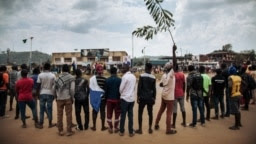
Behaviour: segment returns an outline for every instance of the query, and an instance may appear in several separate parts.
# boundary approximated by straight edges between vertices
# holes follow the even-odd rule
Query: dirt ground
[[[234,117],[232,116],[228,118],[216,120],[206,121],[206,126],[202,127],[199,123],[196,128],[185,127],[185,128],[180,125],[182,119],[180,111],[178,111],[176,130],[177,130],[177,134],[173,135],[166,135],[165,132],[165,113],[162,117],[160,123],[160,130],[154,131],[152,135],[148,133],[148,118],[146,109],[144,109],[143,120],[143,134],[141,135],[136,134],[134,137],[129,137],[127,130],[129,129],[127,125],[128,121],[126,118],[125,135],[121,137],[117,134],[109,134],[108,131],[100,132],[101,123],[98,115],[97,128],[95,132],[91,130],[83,131],[76,131],[74,128],[75,134],[69,137],[65,136],[59,136],[57,132],[57,128],[48,128],[48,120],[45,118],[45,124],[43,129],[35,129],[31,118],[27,120],[28,128],[21,128],[21,120],[14,120],[15,111],[7,111],[8,116],[10,114],[10,118],[0,120],[0,144],[44,144],[48,143],[63,144],[98,144],[102,143],[113,144],[129,144],[133,143],[148,144],[152,143],[159,144],[165,144],[169,143],[182,144],[192,143],[199,144],[256,144],[256,128],[255,124],[256,120],[256,105],[250,105],[250,111],[242,111],[242,123],[243,127],[239,130],[235,131],[229,130],[228,127],[234,124]],[[155,105],[153,114],[155,119],[160,106],[161,98],[160,96],[161,88],[157,86],[157,100]],[[192,112],[190,103],[186,102],[187,122],[189,124],[192,120]],[[136,103],[134,107],[134,129],[138,129],[138,104]],[[57,122],[56,107],[56,103],[54,100],[53,115],[53,122]],[[27,106],[27,115],[32,116],[30,109]],[[90,127],[92,125],[91,109],[90,111]],[[215,115],[213,108],[211,111],[211,116]],[[73,110],[73,121],[75,124],[75,115]],[[7,104],[7,110],[9,110],[9,104]],[[64,118],[64,128],[66,125],[64,116]]]

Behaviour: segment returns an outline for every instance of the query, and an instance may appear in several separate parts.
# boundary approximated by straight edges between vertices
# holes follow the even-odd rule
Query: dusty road
[[[109,134],[108,131],[100,131],[101,124],[98,115],[97,128],[96,132],[90,130],[77,132],[74,128],[75,134],[70,137],[64,136],[60,137],[57,133],[57,127],[48,129],[48,122],[45,118],[45,124],[43,129],[35,129],[31,118],[27,120],[27,129],[21,128],[21,120],[14,120],[15,111],[7,111],[8,116],[10,114],[10,118],[0,120],[0,144],[45,144],[49,143],[60,144],[100,144],[104,143],[109,144],[129,144],[133,143],[148,144],[166,144],[170,143],[177,144],[189,144],[187,143],[196,144],[256,144],[256,105],[250,105],[250,111],[242,111],[242,122],[243,126],[240,130],[234,131],[229,130],[228,127],[234,124],[234,117],[232,116],[228,118],[216,120],[211,120],[210,122],[206,122],[206,127],[202,127],[199,123],[196,128],[187,127],[185,128],[180,125],[181,121],[181,114],[179,111],[176,123],[177,123],[176,130],[179,132],[175,135],[165,135],[165,115],[163,115],[160,124],[160,130],[152,132],[154,134],[148,134],[148,118],[146,109],[144,109],[143,120],[143,135],[136,135],[133,137],[129,137],[127,130],[127,118],[126,121],[126,131],[124,136],[122,137],[117,134]],[[159,109],[161,100],[160,96],[161,88],[158,87],[156,103],[154,107],[154,120]],[[190,123],[192,119],[192,113],[190,103],[186,103],[187,123]],[[137,116],[138,106],[136,102],[134,109],[134,129],[138,128]],[[53,121],[56,122],[57,115],[56,114],[56,104],[54,101]],[[28,115],[32,116],[31,111],[27,108]],[[215,115],[213,108],[211,111],[211,116]],[[92,119],[90,116],[90,126],[92,126]],[[75,124],[75,117],[73,112],[73,121]],[[9,105],[7,105],[7,110],[9,110]],[[64,121],[64,127],[67,125]]]

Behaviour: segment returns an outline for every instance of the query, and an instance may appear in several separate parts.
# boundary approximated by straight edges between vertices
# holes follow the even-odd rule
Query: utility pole
[[[30,56],[30,65],[29,63],[30,69],[31,74],[32,72],[32,66],[31,68],[32,64],[31,66],[32,60],[32,41],[33,37],[30,37],[31,41],[31,45]]]

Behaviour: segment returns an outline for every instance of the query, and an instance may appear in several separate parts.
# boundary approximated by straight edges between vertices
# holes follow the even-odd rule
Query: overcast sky
[[[32,49],[40,51],[50,54],[53,52],[70,52],[76,49],[99,48],[108,48],[112,51],[119,50],[126,50],[130,56],[132,53],[132,32],[137,28],[146,25],[156,26],[147,9],[143,0],[47,0],[0,0],[0,50],[2,51],[8,48],[15,51],[30,51],[30,40],[25,45],[21,40],[34,36]],[[220,48],[225,44],[229,43],[233,45],[233,50],[236,51],[256,49],[256,0],[166,0],[161,4],[164,8],[173,13],[176,27],[171,29],[173,33],[175,41],[178,47],[178,55],[183,55],[190,52],[195,55],[208,53]],[[146,55],[171,55],[172,42],[169,34],[164,32],[159,34],[152,40],[147,41],[141,38],[134,38],[134,56],[142,56],[141,50],[146,46]]]

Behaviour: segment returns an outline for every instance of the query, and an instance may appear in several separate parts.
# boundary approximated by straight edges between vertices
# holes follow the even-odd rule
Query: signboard
[[[107,48],[105,49],[81,49],[81,57],[98,57],[96,58],[104,57],[108,57],[109,55],[109,49]]]

